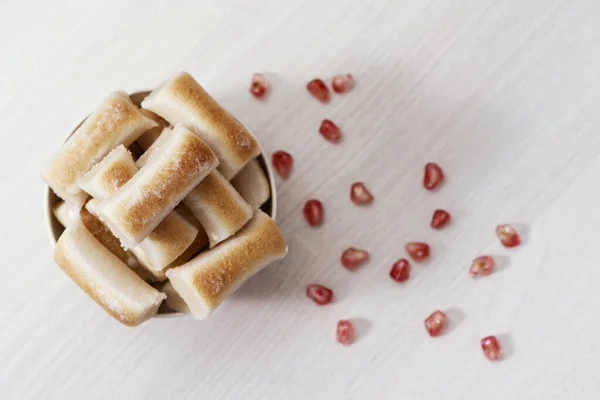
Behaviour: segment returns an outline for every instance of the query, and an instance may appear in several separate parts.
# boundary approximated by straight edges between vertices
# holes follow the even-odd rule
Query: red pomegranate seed
[[[390,271],[390,276],[394,281],[399,282],[404,282],[408,280],[410,275],[410,265],[407,259],[400,259],[394,263]]]
[[[353,324],[348,320],[340,320],[337,324],[336,334],[337,340],[341,345],[347,346],[353,343],[355,338],[355,330]]]
[[[437,310],[430,315],[425,321],[425,326],[430,336],[435,337],[440,335],[444,330],[447,324],[447,318],[446,314],[441,311]]]
[[[324,138],[330,142],[337,144],[341,139],[342,135],[341,131],[338,126],[329,119],[326,119],[322,121],[319,131]]]
[[[324,211],[322,203],[318,200],[312,199],[305,203],[303,211],[305,218],[309,224],[309,225],[314,226],[318,226],[322,224],[324,217]]]
[[[487,358],[492,361],[498,361],[502,356],[502,352],[500,344],[495,336],[489,336],[481,339],[481,346],[484,353]]]
[[[428,244],[420,242],[411,242],[405,245],[405,249],[409,255],[414,261],[419,262],[424,260],[428,258],[430,254],[430,248]]]
[[[444,180],[444,176],[443,172],[441,168],[438,164],[434,163],[426,163],[425,168],[423,181],[424,187],[428,190],[433,190]]]
[[[352,202],[357,205],[370,205],[374,201],[374,197],[366,187],[363,182],[356,182],[352,184],[350,192],[350,197]]]
[[[283,178],[288,178],[291,172],[293,166],[294,160],[292,155],[284,151],[278,151],[272,154],[272,163],[277,173]]]
[[[259,99],[264,97],[269,87],[269,82],[263,74],[259,73],[256,73],[252,75],[250,90],[250,93],[254,96]]]
[[[521,241],[519,234],[513,226],[508,224],[501,224],[496,227],[496,233],[501,242],[504,247],[510,248],[515,247],[520,245]]]
[[[440,209],[436,209],[432,217],[431,223],[431,227],[435,229],[440,229],[444,227],[450,222],[451,216],[447,211]]]
[[[323,103],[327,103],[330,99],[330,93],[328,88],[324,82],[320,79],[315,79],[310,81],[307,85],[307,89],[311,95]]]
[[[350,270],[353,270],[360,265],[368,261],[369,257],[369,253],[364,250],[352,247],[350,247],[343,252],[341,256],[341,262],[344,267]]]
[[[306,289],[306,295],[312,300],[316,303],[320,305],[325,305],[330,303],[332,299],[333,294],[332,290],[322,285],[318,284],[309,284]]]
[[[345,93],[349,91],[353,88],[355,83],[352,74],[341,74],[335,76],[332,80],[332,88],[335,93]]]
[[[485,276],[489,275],[492,273],[494,266],[494,259],[489,256],[481,256],[474,259],[471,266],[469,271],[470,275],[474,277]]]

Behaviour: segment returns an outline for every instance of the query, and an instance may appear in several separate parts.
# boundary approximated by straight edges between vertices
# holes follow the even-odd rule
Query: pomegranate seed
[[[350,197],[352,202],[357,205],[370,205],[374,200],[374,198],[370,192],[366,187],[363,182],[356,182],[351,185]]]
[[[447,324],[447,318],[446,314],[441,311],[437,310],[430,315],[425,321],[425,326],[430,336],[435,337],[440,335],[444,330]]]
[[[423,181],[424,187],[428,190],[433,190],[444,180],[444,176],[443,172],[441,168],[438,164],[434,163],[428,163],[425,165],[425,169]]]
[[[307,201],[304,207],[303,211],[305,218],[309,224],[309,225],[314,226],[318,226],[322,224],[324,218],[323,216],[324,212],[322,203],[318,200],[314,199],[310,199],[312,200]]]
[[[322,121],[319,131],[323,137],[327,140],[332,143],[338,143],[341,139],[342,135],[340,130],[338,126],[329,119],[326,119]]]
[[[311,95],[321,102],[326,103],[330,100],[330,93],[328,88],[324,82],[320,79],[315,79],[310,81],[307,85],[307,89]]]
[[[436,211],[435,209],[433,216],[432,215],[431,226],[435,229],[440,229],[444,227],[450,222],[451,216],[447,211],[441,209],[437,209]]]
[[[348,320],[340,320],[337,324],[336,334],[337,340],[341,345],[347,346],[353,343],[355,338],[355,330],[353,324]]]
[[[332,80],[332,88],[335,93],[345,93],[349,91],[353,88],[355,83],[352,74],[342,74],[340,75],[336,75]]]
[[[283,178],[288,178],[291,172],[293,166],[294,160],[292,155],[284,151],[278,151],[272,154],[272,163],[275,169],[279,176]]]
[[[499,360],[502,356],[502,352],[500,344],[495,336],[489,336],[481,339],[481,346],[483,351],[485,355],[489,360],[494,361]]]
[[[352,247],[350,247],[343,252],[341,256],[341,262],[344,267],[350,270],[353,270],[360,265],[368,261],[369,257],[369,253],[364,250]]]
[[[474,277],[491,275],[494,267],[494,259],[489,256],[481,256],[474,259],[471,266],[469,271],[470,275]]]
[[[410,265],[407,259],[400,259],[394,263],[390,272],[390,277],[395,281],[400,282],[404,282],[408,280],[410,275]]]
[[[511,248],[520,245],[521,241],[520,237],[518,233],[515,228],[511,225],[505,224],[501,224],[496,227],[496,233],[501,242],[504,247]]]
[[[259,99],[264,97],[269,87],[269,82],[263,74],[259,73],[256,73],[252,75],[250,90],[250,93],[254,96]]]
[[[318,284],[309,284],[306,289],[306,295],[312,300],[316,303],[320,305],[325,305],[330,303],[332,299],[333,294],[332,290],[322,285]]]
[[[420,242],[411,242],[405,245],[405,249],[409,255],[414,261],[419,262],[424,260],[428,258],[430,254],[430,248],[428,244]]]

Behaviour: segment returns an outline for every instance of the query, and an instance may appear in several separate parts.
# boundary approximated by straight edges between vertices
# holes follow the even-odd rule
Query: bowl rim
[[[61,200],[46,183],[45,188],[44,204],[45,214],[45,223],[48,236],[53,250],[58,239],[64,230],[64,228],[54,215],[53,210],[54,205]],[[275,221],[277,213],[277,194],[274,173],[272,167],[268,161],[261,143],[256,139],[261,153],[256,158],[267,177],[270,189],[270,196],[265,204],[271,203],[268,212],[263,210]],[[142,100],[150,94],[153,90],[140,90],[127,93],[131,100],[139,107]],[[187,314],[179,312],[159,312],[153,318],[159,318],[182,317]],[[64,144],[83,123],[88,118],[89,114],[66,136],[62,143]],[[240,121],[236,119],[239,123],[244,126]]]

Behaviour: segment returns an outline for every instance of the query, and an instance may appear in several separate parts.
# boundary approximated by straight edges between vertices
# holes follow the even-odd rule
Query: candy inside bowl
[[[44,173],[49,185],[45,202],[49,235],[55,248],[55,259],[61,268],[107,312],[127,325],[137,325],[150,316],[182,316],[184,310],[199,318],[204,318],[249,277],[271,262],[284,256],[288,249],[274,221],[276,214],[276,191],[273,174],[262,149],[254,137],[230,139],[248,130],[212,99],[190,75],[182,72],[157,90],[136,92],[114,100],[115,105],[106,100],[71,133]],[[112,133],[96,137],[98,129],[128,129],[126,119],[134,113],[136,118],[154,120],[153,126],[130,143],[111,144],[108,153],[99,151],[97,143]],[[159,308],[136,314],[137,300],[125,282],[152,286]],[[96,248],[102,250],[113,249],[103,263],[92,257]],[[227,154],[234,146],[250,147],[254,145],[253,153]],[[55,173],[57,164],[62,167],[61,174]],[[151,110],[137,109],[144,103]],[[197,127],[201,117],[203,132]],[[175,109],[170,103],[183,103]],[[172,109],[180,110],[181,115],[172,113]],[[159,291],[166,287],[167,297]]]

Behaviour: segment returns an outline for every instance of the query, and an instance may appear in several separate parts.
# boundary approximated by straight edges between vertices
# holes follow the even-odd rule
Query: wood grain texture
[[[600,351],[597,338],[600,270],[595,265],[600,219],[597,182],[600,175],[600,3],[596,0],[518,0],[242,1],[74,1],[32,2],[5,0],[0,4],[0,139],[2,226],[0,230],[3,257],[0,287],[0,398],[5,399],[476,399],[595,399],[600,388]],[[267,152],[286,148],[297,160],[291,179],[279,182],[279,221],[291,248],[288,258],[252,279],[206,321],[171,319],[151,321],[136,329],[125,328],[105,315],[53,264],[44,226],[42,168],[65,135],[113,89],[135,90],[157,85],[179,70],[187,70],[258,137]],[[402,287],[388,279],[387,271],[408,240],[428,240],[432,246],[432,261],[414,268],[411,280]],[[310,98],[303,87],[309,79],[349,72],[357,77],[356,89],[324,106]],[[525,232],[525,245],[511,252],[501,248],[493,233],[499,222],[516,222]],[[503,267],[491,277],[473,282],[467,273],[471,258],[484,252],[498,256]],[[370,249],[370,263],[352,274],[339,267],[339,253],[350,244]],[[434,340],[426,336],[422,320],[437,307],[448,310],[452,321],[448,334]],[[425,162],[438,161],[449,179],[439,193],[425,193],[419,184]],[[335,288],[336,302],[320,309],[305,299],[304,285],[316,281]],[[310,230],[302,219],[301,206],[310,197],[320,198],[326,206],[326,224]],[[489,363],[480,352],[479,338],[499,333],[508,355],[501,363]],[[343,317],[356,320],[360,340],[347,349],[334,342],[335,322]],[[377,198],[372,208],[357,208],[347,199],[351,182],[363,179]],[[255,71],[266,72],[274,88],[266,102],[255,101],[247,92],[251,75]],[[339,146],[328,144],[316,131],[325,116],[337,122],[346,136]],[[451,209],[455,221],[444,231],[432,232],[427,222],[436,207]]]

